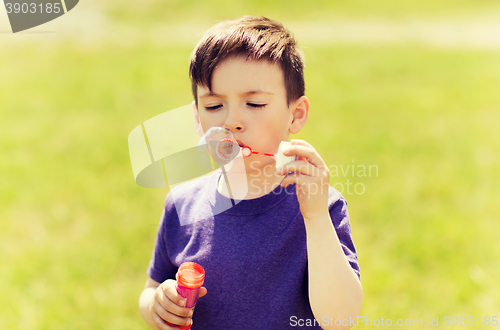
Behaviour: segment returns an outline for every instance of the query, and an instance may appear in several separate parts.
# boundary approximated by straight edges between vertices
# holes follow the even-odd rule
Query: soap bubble
[[[232,133],[229,129],[221,127],[211,127],[204,135],[200,140],[198,144],[201,148],[208,150],[209,153],[213,160],[222,167],[223,166],[227,165],[231,166],[231,161],[236,158],[239,153],[241,149],[234,137]]]

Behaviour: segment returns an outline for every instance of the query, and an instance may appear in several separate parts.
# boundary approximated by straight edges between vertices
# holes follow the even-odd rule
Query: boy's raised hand
[[[181,326],[185,326],[190,325],[192,321],[191,318],[194,311],[190,308],[184,307],[186,303],[186,299],[179,295],[176,289],[177,282],[172,279],[168,279],[159,285],[156,289],[149,306],[149,310],[152,318],[156,326],[161,330],[167,330],[178,329],[177,327],[168,325],[167,322]],[[207,294],[207,290],[205,287],[201,287],[199,294],[199,298]]]
[[[291,139],[291,147],[284,151],[284,156],[298,156],[298,160],[287,163],[277,173],[283,175],[288,174],[280,184],[284,187],[294,183],[296,184],[297,197],[300,205],[300,210],[305,220],[312,219],[321,216],[328,215],[329,170],[324,161],[314,147],[306,141],[297,139]]]

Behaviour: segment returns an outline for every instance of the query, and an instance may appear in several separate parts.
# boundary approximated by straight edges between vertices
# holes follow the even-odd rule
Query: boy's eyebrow
[[[241,96],[246,96],[256,94],[263,94],[274,95],[274,93],[261,90],[251,90],[253,91],[243,92],[245,93],[240,93]],[[225,95],[215,93],[211,91],[199,96],[199,98],[214,97],[222,97]]]
[[[242,93],[239,95],[244,95],[244,96],[256,94],[263,94],[274,95],[274,93],[264,91],[260,90],[253,90],[255,91],[244,92],[246,93]]]

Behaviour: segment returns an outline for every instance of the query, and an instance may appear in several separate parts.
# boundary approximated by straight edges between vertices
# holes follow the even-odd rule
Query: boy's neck
[[[284,177],[276,174],[275,165],[266,165],[265,167],[251,172],[226,172],[225,175],[221,175],[219,180],[217,190],[223,195],[235,199],[254,199],[265,195],[271,192],[280,184]],[[227,188],[227,182],[229,182],[230,189]]]

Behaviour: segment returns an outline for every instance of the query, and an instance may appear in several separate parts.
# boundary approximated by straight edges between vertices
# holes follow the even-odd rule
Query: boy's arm
[[[291,184],[296,184],[297,197],[304,220],[307,238],[308,269],[309,283],[309,297],[311,308],[316,319],[320,320],[324,329],[350,329],[351,320],[357,318],[362,304],[362,288],[358,277],[351,267],[343,251],[339,238],[331,220],[328,206],[329,178],[330,174],[327,166],[316,150],[308,142],[301,140],[291,140],[292,147],[284,151],[285,156],[298,156],[299,160],[286,164],[278,173],[284,174],[289,173],[281,183],[284,188]],[[340,319],[341,326],[335,327],[335,319]]]
[[[350,329],[351,319],[356,319],[361,308],[363,295],[361,284],[358,277],[351,267],[345,255],[328,212],[324,215],[309,219],[304,219],[307,236],[308,269],[309,283],[309,297],[312,310],[316,318],[320,320],[325,329]],[[340,319],[341,328],[335,326],[335,319]]]

